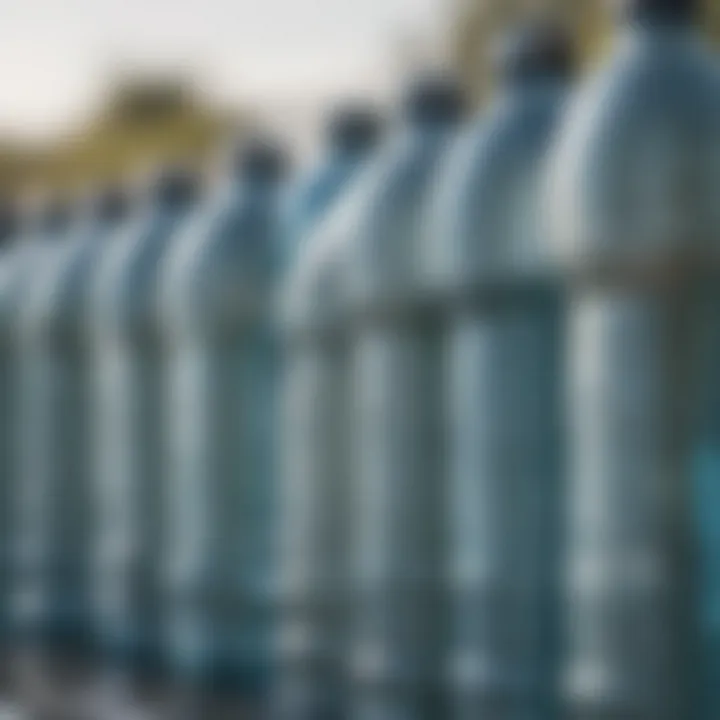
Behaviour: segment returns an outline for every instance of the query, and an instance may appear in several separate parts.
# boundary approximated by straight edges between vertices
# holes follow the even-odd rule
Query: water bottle
[[[14,518],[12,510],[13,494],[16,487],[16,463],[13,424],[15,413],[15,383],[12,359],[13,346],[11,329],[8,324],[8,315],[13,306],[12,297],[17,273],[15,269],[20,227],[20,210],[10,202],[4,201],[0,207],[0,382],[2,386],[0,406],[0,471],[2,478],[0,482],[0,553],[0,638],[0,694],[5,695],[8,691],[10,660],[10,650],[12,645],[11,580],[11,567]]]
[[[718,369],[703,368],[703,348],[716,320],[708,311],[705,290],[718,238],[718,98],[715,60],[701,44],[693,28],[699,8],[694,0],[628,0],[621,4],[617,48],[605,67],[581,88],[561,126],[549,173],[550,219],[558,256],[570,280],[568,344],[568,517],[565,591],[567,649],[563,685],[564,717],[657,720],[701,717],[699,538],[696,526],[693,467],[698,410],[696,386],[708,388]]]
[[[88,521],[86,516],[79,521],[76,513],[82,512],[66,494],[65,482],[73,482],[76,469],[74,449],[66,447],[76,429],[73,391],[66,392],[65,380],[74,372],[73,363],[56,357],[51,347],[57,338],[44,333],[42,306],[46,287],[75,238],[78,209],[66,201],[52,198],[43,202],[37,215],[31,219],[25,240],[28,246],[17,259],[19,276],[16,280],[12,326],[17,377],[16,440],[18,449],[17,486],[12,506],[16,518],[15,541],[11,543],[15,577],[11,579],[13,614],[20,644],[20,656],[15,662],[19,691],[31,712],[61,712],[63,686],[78,665],[74,662],[81,653],[83,608],[80,599],[83,572],[82,561],[82,527]],[[60,425],[54,424],[60,413]]]
[[[559,533],[562,497],[560,465],[560,420],[563,340],[562,285],[557,275],[542,212],[544,170],[548,149],[566,99],[573,64],[568,39],[548,23],[535,23],[510,33],[498,61],[498,96],[457,143],[441,175],[429,251],[429,277],[446,304],[443,326],[447,365],[445,369],[450,611],[451,632],[447,666],[453,718],[553,718],[558,647]]]
[[[450,77],[429,74],[414,80],[403,101],[400,126],[358,188],[357,213],[348,241],[346,271],[350,329],[351,514],[347,520],[351,527],[350,638],[347,657],[349,717],[360,720],[444,718],[443,648],[446,634],[445,533],[441,381],[443,364],[437,309],[426,291],[420,260],[424,244],[425,211],[436,190],[439,170],[463,117],[463,102],[459,89]]]
[[[348,540],[346,533],[347,467],[346,331],[343,318],[337,239],[345,237],[353,226],[345,207],[354,205],[354,188],[375,156],[379,121],[370,114],[344,111],[333,117],[329,126],[335,158],[306,189],[301,185],[295,208],[286,221],[296,246],[297,259],[291,265],[280,299],[283,335],[282,425],[279,548],[278,620],[273,695],[273,716],[290,720],[320,720],[338,717],[342,692],[341,647],[344,582]]]
[[[162,260],[195,208],[200,194],[200,182],[196,173],[183,166],[163,166],[138,192],[138,201],[129,222],[120,230],[101,259],[93,280],[90,328],[93,343],[96,458],[96,512],[99,531],[94,562],[96,593],[95,607],[100,645],[105,659],[107,713],[124,713],[131,706],[160,703],[167,668],[162,628],[164,617],[160,572],[164,538],[162,504],[170,488],[164,468],[165,373],[158,282]]]
[[[228,177],[183,231],[164,265],[162,287],[164,323],[167,340],[168,423],[167,466],[174,485],[163,507],[168,538],[162,580],[167,583],[164,624],[179,694],[176,699],[177,717],[194,719],[259,714],[265,699],[270,656],[272,554],[271,543],[277,520],[275,512],[277,433],[275,413],[278,378],[277,340],[273,320],[273,293],[280,263],[282,206],[286,160],[279,147],[258,138],[234,151]]]

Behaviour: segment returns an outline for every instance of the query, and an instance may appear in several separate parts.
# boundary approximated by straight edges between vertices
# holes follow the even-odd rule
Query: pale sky
[[[208,92],[224,102],[235,103],[249,98],[276,114],[316,107],[331,97],[370,92],[387,93],[399,71],[397,56],[407,38],[424,37],[436,33],[447,12],[448,0],[0,0],[0,131],[40,137],[62,131],[87,114],[98,100],[107,78],[122,69],[136,67],[160,71],[180,65],[186,67]]]

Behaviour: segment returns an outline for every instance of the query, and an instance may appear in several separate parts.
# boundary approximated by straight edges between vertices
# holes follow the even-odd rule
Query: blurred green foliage
[[[0,138],[0,194],[13,196],[27,189],[43,189],[74,192],[91,183],[122,178],[135,169],[166,160],[203,161],[229,133],[241,134],[255,123],[249,112],[232,113],[211,104],[191,85],[182,79],[154,79],[133,77],[113,84],[100,111],[71,133],[44,144],[24,144]],[[534,13],[553,12],[567,23],[578,43],[579,53],[586,67],[603,57],[611,37],[612,0],[447,0],[452,18],[450,44],[453,63],[478,104],[492,92],[492,47],[504,30],[517,21]],[[701,0],[704,4],[704,26],[711,39],[720,41],[720,0]]]
[[[219,142],[230,133],[239,134],[250,127],[252,120],[249,113],[232,113],[207,103],[190,85],[180,80],[158,80],[135,78],[122,81],[113,86],[99,112],[71,133],[41,145],[20,144],[0,141],[0,193],[13,196],[30,188],[73,193],[92,183],[124,178],[133,172],[160,161],[203,162],[217,147]]]

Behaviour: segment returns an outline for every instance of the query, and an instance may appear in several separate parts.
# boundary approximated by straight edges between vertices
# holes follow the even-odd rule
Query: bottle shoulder
[[[374,168],[363,177],[364,184],[360,189],[355,220],[349,225],[346,252],[346,276],[343,282],[350,307],[358,307],[377,302],[392,302],[422,291],[423,281],[420,275],[424,250],[429,206],[437,190],[442,164],[454,141],[456,128],[444,127],[433,132],[410,134],[400,140]]]
[[[703,245],[720,230],[720,216],[713,196],[720,177],[720,83],[716,65],[700,47],[688,43],[633,42],[620,50],[614,60],[576,94],[562,123],[548,170],[548,201],[558,257],[573,263],[581,254],[626,257],[661,251],[673,252],[691,244]]]
[[[197,326],[228,321],[231,316],[257,312],[260,305],[265,305],[276,281],[281,230],[279,209],[274,201],[256,203],[237,203],[218,206],[198,215],[181,232],[163,264],[159,283],[161,312],[169,326]]]
[[[430,286],[439,288],[477,282],[503,282],[519,276],[544,276],[549,270],[549,244],[543,220],[542,188],[549,149],[568,98],[567,87],[558,84],[538,87],[511,94],[501,99],[459,137],[443,162],[424,237],[426,243],[421,257],[423,274]]]

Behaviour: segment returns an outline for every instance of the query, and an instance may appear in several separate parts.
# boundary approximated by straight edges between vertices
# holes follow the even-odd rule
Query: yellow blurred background
[[[10,196],[30,187],[72,190],[91,182],[121,177],[140,164],[179,158],[202,162],[228,132],[241,132],[259,122],[254,107],[223,107],[198,91],[197,85],[181,72],[160,78],[131,71],[110,82],[99,108],[83,121],[58,135],[32,140],[0,136],[0,192]],[[585,63],[593,63],[604,54],[604,45],[610,38],[610,13],[607,0],[438,0],[442,8],[443,26],[440,30],[446,57],[462,77],[476,102],[480,103],[492,90],[488,65],[488,48],[503,29],[525,14],[549,9],[561,16],[574,28]],[[704,24],[710,39],[720,39],[720,0],[706,0]]]

